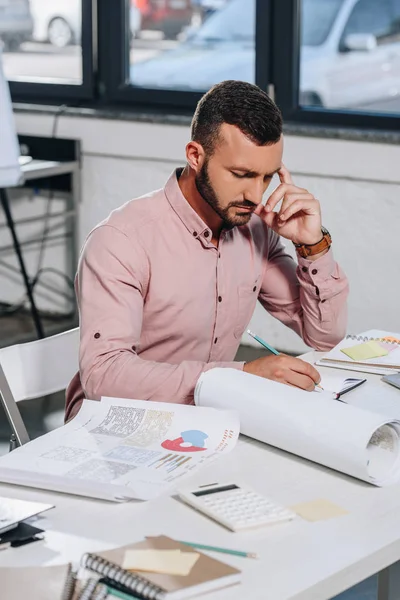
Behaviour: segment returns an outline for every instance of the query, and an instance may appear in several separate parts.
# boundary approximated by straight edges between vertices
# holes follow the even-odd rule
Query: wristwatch
[[[318,254],[323,251],[330,248],[332,243],[332,239],[330,234],[326,228],[321,227],[321,231],[323,236],[321,240],[315,244],[311,245],[301,244],[294,244],[296,248],[297,253],[303,258],[307,258],[314,255]]]

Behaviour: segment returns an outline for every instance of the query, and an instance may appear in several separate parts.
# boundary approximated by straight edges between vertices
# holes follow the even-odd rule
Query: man
[[[114,212],[89,235],[81,256],[76,284],[81,326],[80,369],[67,391],[66,419],[77,413],[84,397],[98,400],[102,395],[182,403],[193,403],[194,388],[201,373],[214,367],[231,367],[311,391],[321,378],[312,366],[296,358],[285,356],[267,356],[245,364],[233,361],[243,333],[252,315],[257,298],[268,312],[293,329],[313,348],[327,350],[345,336],[347,279],[333,258],[329,236],[321,228],[320,204],[310,192],[294,185],[282,161],[283,142],[281,113],[268,95],[254,85],[237,81],[227,81],[213,87],[200,101],[193,118],[191,139],[186,148],[187,165],[173,173],[164,188],[126,204]],[[298,267],[285,250],[279,236],[294,242],[306,259],[299,256]],[[281,183],[263,207],[262,198],[275,172],[279,174]]]

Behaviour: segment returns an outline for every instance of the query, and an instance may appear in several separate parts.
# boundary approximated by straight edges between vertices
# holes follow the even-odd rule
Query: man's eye
[[[245,174],[239,174],[232,171],[232,174],[237,178],[242,179],[247,177],[247,175]]]

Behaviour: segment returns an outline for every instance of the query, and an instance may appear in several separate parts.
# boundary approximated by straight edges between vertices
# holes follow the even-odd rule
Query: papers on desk
[[[196,404],[201,407],[229,408],[237,410],[240,416],[241,433],[263,442],[360,479],[379,486],[390,484],[400,480],[400,420],[334,400],[331,393],[310,393],[233,369],[213,369],[201,375],[195,393]]]
[[[0,458],[0,481],[115,501],[125,501],[131,499],[147,500],[161,494],[177,480],[234,448],[239,432],[238,415],[229,410],[221,412],[211,408],[198,408],[193,406],[143,401],[105,398],[100,402],[85,400],[77,416],[68,424],[33,441]]]
[[[371,330],[356,336],[348,336],[320,360],[317,365],[385,375],[395,372],[400,371],[400,334],[392,333],[379,330]]]

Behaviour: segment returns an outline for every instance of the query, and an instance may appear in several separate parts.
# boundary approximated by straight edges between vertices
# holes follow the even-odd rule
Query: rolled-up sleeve
[[[194,388],[201,373],[217,366],[243,369],[243,362],[218,362],[186,361],[176,364],[141,359],[138,353],[142,324],[144,301],[150,275],[149,263],[145,252],[139,243],[126,236],[124,232],[110,225],[102,225],[91,233],[86,243],[80,259],[76,288],[79,306],[81,339],[80,350],[80,378],[86,398],[99,399],[104,396],[184,403],[193,403]]]
[[[334,260],[332,248],[319,259],[312,261],[299,257],[298,265],[286,251],[278,235],[270,230],[269,234],[268,255],[259,297],[260,302],[268,312],[299,334],[307,345],[315,349],[326,351],[336,345],[346,335],[347,321],[347,312],[348,280],[339,265]]]

